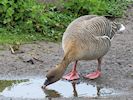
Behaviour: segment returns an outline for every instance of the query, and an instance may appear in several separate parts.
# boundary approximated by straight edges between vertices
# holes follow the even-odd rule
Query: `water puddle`
[[[44,81],[44,79],[25,79],[23,80],[0,80],[0,95],[7,97],[11,97],[28,98],[34,98],[41,99],[49,97],[53,98],[60,97],[67,97],[65,98],[72,97],[94,97],[105,96],[116,95],[116,92],[112,89],[103,88],[91,85],[87,85],[86,83],[80,83],[78,84],[74,82],[73,83],[71,82],[61,80],[53,84],[48,86],[47,89],[42,89],[41,86],[43,85]]]

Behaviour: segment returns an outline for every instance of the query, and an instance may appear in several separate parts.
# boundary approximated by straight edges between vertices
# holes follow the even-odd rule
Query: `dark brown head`
[[[56,65],[56,67],[55,67],[48,72],[46,76],[47,79],[45,80],[43,88],[44,87],[45,87],[61,79],[61,78],[64,73],[65,69],[63,69],[60,65]]]

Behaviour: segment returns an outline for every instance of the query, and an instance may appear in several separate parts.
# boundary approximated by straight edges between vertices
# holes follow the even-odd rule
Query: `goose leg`
[[[91,79],[95,79],[101,76],[101,64],[102,58],[100,58],[96,60],[98,60],[98,67],[96,71],[92,73],[88,74],[85,76],[83,77]]]
[[[72,80],[79,79],[79,75],[76,69],[77,63],[79,61],[76,61],[71,72],[64,76],[62,77],[67,80]]]

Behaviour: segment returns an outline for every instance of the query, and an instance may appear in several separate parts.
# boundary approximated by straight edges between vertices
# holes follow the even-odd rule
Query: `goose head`
[[[43,87],[44,88],[49,85],[56,82],[61,79],[65,71],[65,68],[61,67],[63,66],[59,64],[60,65],[56,65],[56,67],[55,67],[49,71],[48,72],[46,76],[47,79],[45,81]]]

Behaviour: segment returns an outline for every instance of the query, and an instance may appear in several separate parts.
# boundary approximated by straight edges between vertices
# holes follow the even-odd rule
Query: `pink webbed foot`
[[[98,69],[97,71],[86,75],[83,77],[90,79],[95,79],[101,76],[101,73]]]
[[[77,71],[71,71],[71,72],[64,76],[63,75],[63,79],[70,80],[70,81],[74,80],[79,79],[79,73],[78,75]]]

